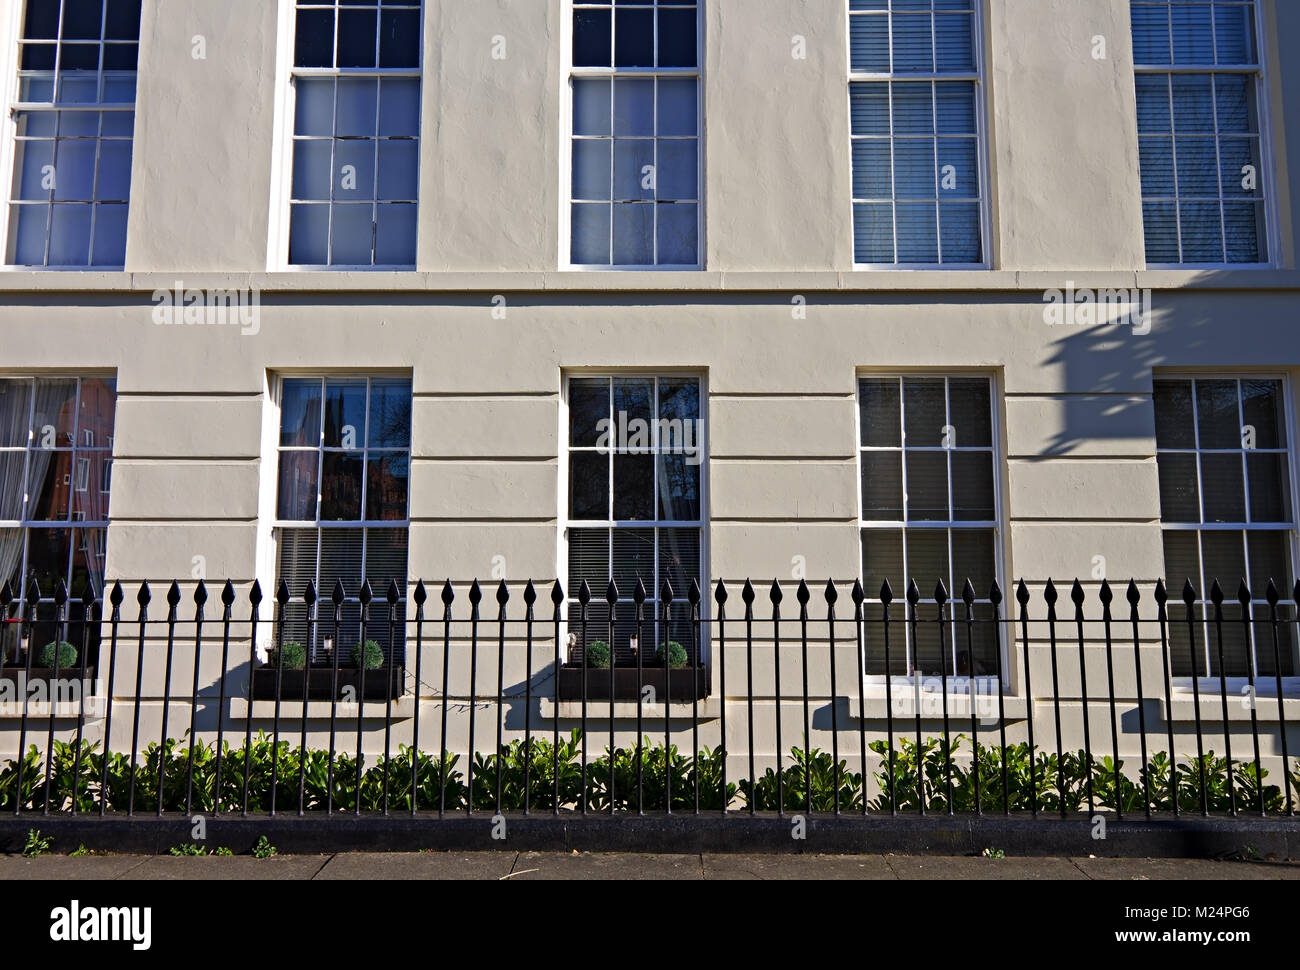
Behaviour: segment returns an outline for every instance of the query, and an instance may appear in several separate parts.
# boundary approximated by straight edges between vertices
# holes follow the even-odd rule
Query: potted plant
[[[661,701],[666,698],[675,702],[702,699],[708,695],[709,688],[706,667],[701,664],[692,665],[686,649],[678,641],[668,641],[667,671],[662,643],[648,658],[641,653],[634,635],[629,640],[629,649],[623,657],[615,656],[608,642],[600,639],[589,641],[580,661],[571,658],[558,670],[558,696],[560,700],[581,700],[585,694],[588,701],[610,701],[611,675],[615,700],[635,701],[640,697],[646,697],[645,688],[650,688],[649,702]],[[570,646],[577,646],[575,636]]]
[[[274,700],[278,696],[281,701],[303,701],[305,692],[307,700],[356,700],[361,696],[364,682],[364,699],[383,700],[400,697],[404,690],[404,676],[401,664],[387,664],[381,644],[371,638],[353,647],[345,660],[340,656],[336,670],[332,649],[325,659],[310,663],[305,647],[296,641],[286,641],[271,653],[266,663],[253,669],[252,697],[256,700]],[[337,694],[333,689],[337,683]]]
[[[76,682],[81,675],[79,650],[73,643],[61,640],[48,642],[34,651],[30,657],[31,665],[29,671],[27,654],[34,649],[29,646],[21,649],[12,664],[6,664],[0,674],[3,678],[16,684],[23,680],[29,685],[41,683],[45,685],[39,696],[30,693],[30,688],[19,692],[21,696],[31,696],[34,701],[49,698],[54,683],[57,663],[58,697],[75,698]]]

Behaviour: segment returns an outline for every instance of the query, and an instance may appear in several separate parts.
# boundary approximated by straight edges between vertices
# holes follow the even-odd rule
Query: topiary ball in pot
[[[57,649],[57,666],[62,669],[67,669],[75,666],[78,660],[78,653],[76,648],[72,643],[65,641],[52,641],[42,646],[38,654],[36,666],[43,668],[54,668],[56,664],[56,647]]]
[[[668,648],[668,663],[670,668],[675,669],[686,668],[688,660],[687,653],[681,644],[676,641],[669,641]],[[662,646],[654,654],[653,664],[660,667],[664,666],[664,656]]]
[[[383,652],[377,641],[367,639],[364,644],[364,669],[371,670],[381,668],[384,664]],[[354,666],[358,668],[362,668],[362,644],[353,648],[351,652],[351,659]]]
[[[277,663],[285,670],[303,670],[306,666],[306,651],[300,642],[288,641],[281,645],[278,652]]]
[[[587,645],[585,655],[587,666],[602,669],[609,668],[611,660],[611,653],[609,644],[602,640],[596,640]]]

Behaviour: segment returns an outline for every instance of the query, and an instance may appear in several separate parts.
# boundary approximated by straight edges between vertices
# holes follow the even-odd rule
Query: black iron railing
[[[535,584],[495,586],[495,617],[477,580],[459,595],[448,580],[435,603],[422,580],[410,591],[413,618],[395,580],[379,600],[362,584],[359,621],[343,621],[346,591],[340,582],[324,600],[310,583],[296,601],[282,581],[265,620],[262,588],[252,583],[240,618],[233,583],[221,587],[219,618],[208,618],[208,586],[199,580],[183,620],[180,583],[168,586],[165,618],[155,618],[150,584],[139,584],[134,619],[122,615],[127,592],[116,582],[104,601],[71,599],[62,584],[47,601],[33,582],[19,610],[8,583],[0,592],[0,607],[23,647],[5,659],[2,738],[15,757],[0,761],[0,810],[14,814],[265,813],[686,812],[985,813],[1293,814],[1300,769],[1290,757],[1286,697],[1296,672],[1296,588],[1285,602],[1271,580],[1258,603],[1243,581],[1234,605],[1214,582],[1207,616],[1190,581],[1174,603],[1160,581],[1147,599],[1131,581],[1120,605],[1109,582],[1100,582],[1091,616],[1084,586],[1075,580],[1065,603],[1049,579],[1036,609],[1027,583],[1017,583],[1012,607],[996,583],[980,598],[968,580],[954,601],[941,581],[924,602],[914,580],[898,603],[887,581],[872,600],[853,582],[847,610],[833,581],[816,597],[806,581],[796,585],[793,610],[779,581],[762,597],[744,581],[738,611],[722,580],[707,602],[694,582],[683,598],[665,582],[653,610],[639,581],[627,625],[613,581],[604,592],[605,618],[590,620],[593,593],[584,582],[568,616],[560,583],[550,585],[548,613]],[[1238,622],[1247,651],[1241,699],[1233,699],[1224,641]],[[289,603],[305,605],[308,646],[285,640]],[[692,650],[670,639],[675,608],[689,606]],[[1143,674],[1144,649],[1161,664],[1154,697]],[[1088,657],[1104,654],[1105,684],[1090,682]],[[621,667],[612,646],[620,635],[636,646]],[[798,664],[798,690],[788,691],[781,664]],[[1096,748],[1093,727],[1103,707],[1109,736]],[[789,753],[783,713],[802,730]],[[1249,735],[1230,710],[1239,701],[1249,710]],[[1173,713],[1190,698],[1190,733]],[[522,665],[521,682],[507,685],[506,664]],[[345,662],[342,646],[322,652],[317,643],[357,645]],[[1116,692],[1116,677],[1132,675],[1132,692]],[[1276,704],[1276,717],[1260,717],[1260,700]],[[42,628],[52,636],[53,649],[37,650]]]

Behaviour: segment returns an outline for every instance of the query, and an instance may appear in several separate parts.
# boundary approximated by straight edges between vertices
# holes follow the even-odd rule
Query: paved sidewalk
[[[1041,857],[1006,858],[864,855],[857,856],[750,854],[661,855],[622,853],[497,852],[346,853],[310,856],[277,856],[263,861],[249,857],[195,857],[102,855],[76,857],[52,855],[29,859],[18,856],[0,856],[0,881],[27,879],[84,880],[419,880],[443,879],[514,880],[544,879],[731,880],[829,879],[838,880],[996,879],[1013,880],[1300,880],[1300,863],[1196,860]]]

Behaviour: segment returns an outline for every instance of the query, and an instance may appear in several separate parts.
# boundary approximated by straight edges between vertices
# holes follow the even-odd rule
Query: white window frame
[[[700,642],[698,646],[700,663],[708,669],[712,658],[710,623],[713,594],[709,561],[710,527],[709,508],[708,393],[707,374],[703,370],[670,368],[622,371],[616,368],[567,369],[562,372],[559,417],[561,451],[558,463],[559,497],[557,540],[557,572],[565,597],[560,606],[566,632],[578,632],[577,589],[569,589],[569,529],[630,528],[698,528],[700,532],[699,548],[700,568]],[[701,457],[699,485],[700,519],[696,521],[678,520],[579,520],[570,518],[569,493],[569,386],[573,379],[609,378],[652,379],[656,381],[656,403],[658,399],[657,381],[663,378],[693,378],[699,382],[699,436],[696,443]],[[659,589],[647,586],[645,629],[649,635],[657,628],[658,616],[649,603],[659,601]],[[618,604],[622,610],[633,611],[632,590],[620,590]],[[605,603],[604,587],[591,590],[593,603]],[[674,604],[687,602],[688,590],[674,590]],[[658,482],[656,477],[653,501],[658,516]],[[568,658],[563,641],[560,648],[562,661]],[[614,482],[610,481],[610,496],[612,502]],[[658,542],[656,538],[656,559],[658,555]]]
[[[907,74],[854,72],[848,46],[851,42],[851,21],[850,0],[842,0],[846,43],[846,63],[849,67],[844,93],[846,117],[851,119],[851,91],[855,82],[889,82],[891,86],[891,112],[889,142],[894,143],[892,108],[892,83],[938,83],[952,81],[965,81],[974,83],[976,154],[978,166],[980,248],[984,259],[974,263],[939,262],[931,263],[865,263],[857,261],[853,213],[855,202],[853,193],[852,154],[853,137],[851,122],[849,128],[849,181],[847,194],[849,207],[849,240],[854,271],[942,271],[987,270],[992,267],[992,225],[989,166],[989,135],[985,55],[984,0],[973,0],[973,44],[975,67],[974,72],[940,72]],[[941,224],[936,220],[937,251],[942,261]],[[941,190],[936,184],[936,216],[941,199]],[[894,221],[895,254],[897,254],[897,217]],[[892,5],[888,12],[874,15],[893,18]],[[889,204],[897,206],[896,190]],[[891,188],[894,182],[891,162]],[[932,20],[932,50],[934,37]],[[939,177],[936,163],[936,182]]]
[[[706,269],[705,210],[706,203],[705,168],[706,123],[705,112],[705,24],[704,9],[709,0],[695,0],[696,24],[697,66],[692,68],[659,68],[573,67],[573,8],[582,5],[582,0],[567,0],[563,7],[564,20],[562,29],[561,52],[564,86],[560,100],[561,168],[560,174],[559,269],[567,271],[629,272],[700,271]],[[572,215],[573,80],[578,79],[595,79],[656,78],[692,78],[696,79],[697,155],[696,247],[698,260],[693,264],[582,264],[572,262]]]
[[[1240,381],[1280,381],[1283,393],[1282,405],[1287,422],[1286,443],[1293,521],[1278,523],[1188,523],[1165,522],[1162,514],[1160,526],[1163,539],[1163,532],[1211,532],[1288,531],[1292,576],[1300,579],[1300,482],[1300,432],[1296,425],[1297,403],[1291,380],[1284,372],[1237,370],[1160,370],[1155,372],[1154,381],[1237,381],[1239,415],[1241,406]],[[1217,643],[1209,585],[1215,578],[1205,576],[1204,550],[1198,537],[1197,552],[1201,576],[1192,578],[1198,594],[1193,606],[1203,610],[1204,619],[1196,621],[1205,673],[1200,677],[1175,676],[1170,679],[1175,692],[1191,694],[1194,690],[1219,695],[1222,683],[1218,675],[1210,673]],[[1195,449],[1156,447],[1156,453],[1192,454],[1197,457],[1197,484],[1201,515],[1204,519],[1204,491],[1200,484],[1200,454],[1240,453],[1241,449],[1201,449],[1195,391],[1193,384],[1193,424],[1196,445]],[[1257,642],[1249,648],[1258,696],[1273,696],[1276,691],[1276,676],[1258,673],[1258,652],[1262,646]],[[1219,578],[1225,604],[1237,604],[1237,582],[1243,577]],[[1165,580],[1171,603],[1182,604],[1182,581],[1188,577],[1166,576]],[[1231,674],[1224,679],[1230,694],[1238,695],[1250,685],[1248,676]],[[1282,677],[1284,696],[1300,696],[1300,668],[1295,675]],[[1251,578],[1252,607],[1265,603],[1262,588],[1257,590]],[[1280,605],[1291,604],[1292,589],[1278,587]],[[1249,478],[1243,474],[1245,509],[1249,518]],[[1169,624],[1187,625],[1186,616],[1170,616]],[[1244,565],[1249,574],[1250,560],[1243,550]],[[1296,622],[1279,618],[1279,623],[1296,627]],[[1257,624],[1251,626],[1258,642]],[[1271,650],[1271,643],[1265,643],[1261,649]],[[1300,603],[1293,605],[1300,617]],[[1171,630],[1169,650],[1174,649]]]
[[[1004,447],[1001,428],[1001,383],[998,374],[985,371],[965,371],[955,368],[943,370],[857,370],[854,379],[854,414],[858,564],[858,576],[863,576],[863,533],[870,530],[902,531],[905,572],[907,567],[906,536],[908,528],[942,530],[949,534],[948,561],[952,562],[951,530],[955,529],[992,530],[995,575],[1003,594],[997,631],[1003,691],[1013,691],[1013,636],[1008,627],[1010,597],[1005,568],[1005,511],[1003,491]],[[928,520],[912,522],[902,521],[866,520],[862,491],[863,457],[864,452],[897,452],[904,455],[908,450],[992,452],[994,519],[990,521],[964,520]],[[909,449],[906,442],[906,422],[902,383],[906,379],[945,379],[945,419],[952,424],[949,380],[983,378],[989,382],[991,447],[980,446],[945,448],[941,446]],[[901,448],[863,446],[861,422],[861,381],[865,379],[899,380],[900,420],[903,435]],[[894,588],[890,609],[891,654],[902,647],[908,670],[914,670],[906,584],[900,589]],[[946,638],[953,670],[947,676],[949,694],[970,694],[972,681],[979,695],[996,694],[999,688],[996,675],[971,676],[955,673],[958,644],[951,635]],[[891,674],[864,674],[866,685],[883,688],[887,679],[891,686],[915,688],[925,692],[934,691],[940,679],[937,675]],[[965,609],[960,589],[948,588],[949,600],[945,605],[949,630],[959,633],[965,628]],[[919,589],[918,618],[923,606],[936,607],[933,587]],[[880,606],[879,589],[864,588],[864,606]],[[976,590],[975,606],[989,605],[988,590]],[[902,462],[903,494],[906,503],[906,461]],[[949,502],[951,507],[953,477],[949,476]],[[919,587],[929,577],[917,577]],[[879,628],[873,622],[866,629]]]
[[[424,99],[425,33],[428,28],[427,5],[437,0],[420,0],[420,66],[416,68],[300,68],[294,65],[297,0],[279,0],[277,59],[278,69],[276,106],[272,153],[273,179],[269,226],[269,249],[268,270],[282,272],[415,272],[419,259],[420,198],[416,199],[417,247],[411,264],[295,264],[289,262],[296,110],[297,105],[295,77],[412,77],[419,81],[421,105]],[[417,196],[420,188],[420,173],[424,162],[425,136],[421,107],[421,129],[417,139]],[[380,175],[376,166],[376,186]],[[331,186],[336,174],[331,170]],[[319,204],[333,206],[334,201]],[[379,4],[383,0],[369,0]],[[413,4],[418,0],[404,0]]]
[[[1233,74],[1250,76],[1254,83],[1261,160],[1260,185],[1264,196],[1260,200],[1265,222],[1263,237],[1268,250],[1268,260],[1251,263],[1227,262],[1145,262],[1146,268],[1152,270],[1210,271],[1270,269],[1280,266],[1278,255],[1280,244],[1279,223],[1269,90],[1269,63],[1267,57],[1268,32],[1264,28],[1265,17],[1271,18],[1271,10],[1256,0],[1249,0],[1253,4],[1257,61],[1256,65],[1149,65],[1134,63],[1135,76],[1159,74]],[[1158,201],[1173,201],[1179,253],[1184,249],[1181,222],[1181,201],[1178,191],[1177,152],[1176,137],[1171,137],[1171,147],[1175,197]],[[1226,259],[1226,235],[1222,207],[1224,200],[1221,182],[1219,188],[1220,225]],[[1214,134],[1217,158],[1219,138],[1217,108]],[[1212,14],[1210,22],[1217,52],[1216,25]],[[1169,5],[1164,3],[1149,2],[1138,4],[1156,7]],[[1139,172],[1139,195],[1144,206],[1149,200],[1141,192]],[[1135,0],[1128,0],[1130,12]],[[1172,57],[1172,20],[1171,16],[1171,61]],[[1145,217],[1141,222],[1145,231]],[[1173,109],[1171,92],[1171,119]]]

